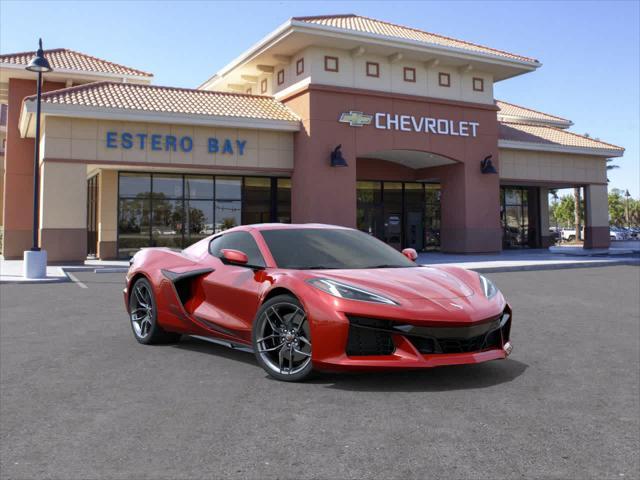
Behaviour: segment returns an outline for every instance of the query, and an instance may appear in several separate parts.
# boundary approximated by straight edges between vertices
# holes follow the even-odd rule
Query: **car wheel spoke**
[[[278,338],[280,335],[276,333],[274,333],[261,338],[257,339],[257,343],[261,343],[269,339]]]
[[[264,352],[272,352],[284,348],[284,343],[281,343],[273,347],[263,348],[265,349],[258,347],[258,348],[261,353]]]
[[[311,357],[311,354],[309,353],[304,352],[298,349],[294,348],[294,352],[300,355],[302,355],[306,357]]]
[[[148,308],[149,306],[144,297],[144,295],[141,290],[141,287],[137,286],[139,287],[135,288],[134,292],[137,302],[139,306],[144,308]]]
[[[309,320],[303,308],[291,302],[284,301],[270,305],[263,313],[256,327],[257,328],[255,344],[256,351],[268,370],[281,375],[296,375],[309,367],[311,360],[311,343],[309,339],[308,326]]]

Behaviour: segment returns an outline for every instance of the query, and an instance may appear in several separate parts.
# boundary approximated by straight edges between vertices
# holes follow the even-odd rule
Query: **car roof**
[[[341,229],[348,230],[348,227],[326,224],[314,223],[296,224],[274,223],[264,223],[260,224],[254,224],[235,227],[230,230],[237,231],[247,231],[254,230],[258,231],[273,230],[288,230],[311,229]]]

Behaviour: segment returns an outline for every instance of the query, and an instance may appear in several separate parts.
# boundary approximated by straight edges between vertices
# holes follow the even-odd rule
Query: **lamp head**
[[[341,151],[341,144],[339,144],[331,153],[330,159],[332,168],[333,167],[347,167],[348,165],[346,161],[343,157]]]
[[[480,162],[481,172],[483,174],[496,174],[498,173],[492,163],[492,155],[488,155]]]
[[[34,72],[44,73],[49,72],[53,70],[50,64],[44,55],[42,45],[42,41],[43,40],[39,39],[39,47],[35,55],[27,66],[26,70]]]

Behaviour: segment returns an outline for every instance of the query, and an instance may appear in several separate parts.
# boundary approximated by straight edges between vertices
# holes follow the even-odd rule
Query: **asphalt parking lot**
[[[640,422],[640,269],[634,265],[566,270],[489,274],[514,306],[513,342],[516,349],[510,359],[479,365],[397,373],[325,374],[306,384],[287,384],[272,380],[256,365],[253,356],[189,338],[174,346],[145,347],[134,341],[122,302],[122,274],[76,273],[86,289],[76,284],[0,285],[0,478],[92,479],[97,478],[354,478],[472,478],[639,478]]]

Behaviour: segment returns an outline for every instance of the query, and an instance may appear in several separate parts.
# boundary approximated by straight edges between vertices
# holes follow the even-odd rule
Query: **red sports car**
[[[136,340],[143,344],[174,342],[185,334],[255,353],[258,363],[272,376],[280,380],[297,381],[307,378],[313,370],[418,368],[474,363],[506,358],[512,350],[510,341],[511,310],[500,292],[489,279],[474,272],[450,266],[434,267],[416,265],[416,251],[408,248],[401,253],[369,235],[353,229],[324,225],[263,224],[236,227],[202,240],[181,251],[159,248],[142,249],[132,258],[124,298]]]

